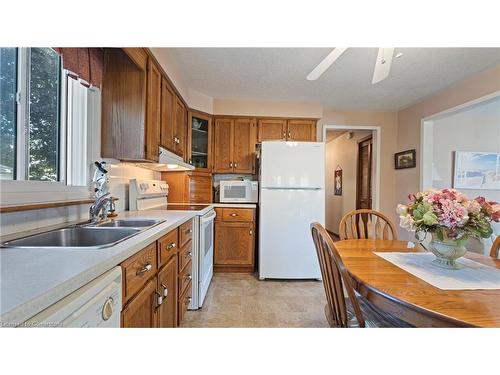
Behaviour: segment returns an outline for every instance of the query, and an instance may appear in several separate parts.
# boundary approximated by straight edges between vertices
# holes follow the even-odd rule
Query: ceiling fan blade
[[[336,47],[306,76],[307,80],[317,80],[347,49],[347,48],[342,47]]]
[[[393,56],[395,48],[379,48],[375,66],[373,75],[372,84],[375,84],[387,78],[389,74]]]

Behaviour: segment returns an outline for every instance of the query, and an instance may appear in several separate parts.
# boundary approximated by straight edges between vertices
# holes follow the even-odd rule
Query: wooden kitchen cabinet
[[[213,166],[212,155],[212,121],[211,116],[194,111],[188,111],[187,141],[186,156],[187,161],[196,168],[196,171],[211,172]]]
[[[258,142],[267,141],[286,141],[286,119],[260,119],[258,122]]]
[[[162,77],[160,69],[152,59],[149,59],[148,64],[148,73],[147,78],[148,82],[147,99],[146,144],[146,159],[154,161],[158,161],[159,155],[160,130],[161,124],[161,93]]]
[[[255,157],[255,143],[256,139],[255,128],[255,119],[243,119],[216,118],[214,124],[214,173],[254,173],[255,169],[254,161]]]
[[[316,141],[316,121],[310,120],[291,119],[287,121],[287,141]]]
[[[191,271],[192,243],[191,238],[192,220],[179,226],[121,263],[122,271],[123,290],[122,327],[126,328],[139,327],[145,328],[160,327],[175,327],[181,323],[187,309],[191,296]],[[182,257],[182,262],[179,262],[179,253]]]
[[[174,130],[174,139],[175,147],[174,152],[178,155],[184,159],[186,159],[186,146],[187,116],[187,112],[186,108],[180,98],[176,96],[174,115],[175,113]]]
[[[126,305],[122,311],[122,327],[127,328],[152,328],[157,327],[158,322],[157,315],[157,297],[156,292],[157,282],[156,278],[150,280],[142,290]]]
[[[316,141],[316,120],[298,119],[260,119],[258,122],[258,142],[267,141]]]
[[[158,272],[158,289],[162,297],[162,303],[158,308],[158,327],[163,328],[169,328],[176,327],[178,319],[177,314],[178,307],[177,303],[178,299],[177,271],[178,265],[178,261],[177,256],[173,256],[162,269]]]
[[[215,232],[214,247],[214,270],[217,272],[253,272],[254,268],[255,244],[255,210],[252,208],[235,209],[227,208],[216,208]]]
[[[137,60],[133,60],[120,48],[105,48],[104,53],[104,69],[102,89],[101,132],[101,153],[103,157],[132,161],[147,161],[146,148],[146,113],[147,91],[147,66],[142,62],[147,61],[147,54],[139,49],[133,51]]]
[[[162,172],[162,179],[168,183],[169,188],[168,203],[212,203],[212,173],[194,170],[187,172],[182,171],[170,172]]]
[[[161,100],[161,132],[160,142],[161,146],[172,152],[175,152],[176,143],[174,141],[174,121],[175,117],[174,113],[176,97],[175,93],[168,81],[165,77],[162,77]]]

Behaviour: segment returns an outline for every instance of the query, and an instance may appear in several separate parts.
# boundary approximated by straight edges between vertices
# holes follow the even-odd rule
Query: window
[[[15,180],[59,181],[60,176],[59,172],[60,116],[61,68],[59,55],[52,48],[1,48],[0,74],[1,108],[1,157],[2,179]]]
[[[92,163],[90,158],[99,158],[100,149],[90,139],[92,134],[91,127],[99,127],[100,111],[100,91],[96,88],[89,88],[62,67],[61,57],[52,48],[0,48],[0,164],[1,204],[17,204],[89,197],[88,181]]]

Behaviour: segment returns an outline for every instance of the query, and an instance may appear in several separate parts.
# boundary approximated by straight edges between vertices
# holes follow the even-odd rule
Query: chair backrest
[[[395,227],[391,220],[381,213],[370,209],[358,209],[348,213],[341,219],[339,231],[340,231],[339,236],[341,240],[350,239],[377,239],[396,240],[397,236]]]
[[[348,320],[347,307],[344,292],[345,289],[351,302],[359,327],[365,327],[365,322],[360,307],[352,286],[350,277],[338,253],[330,236],[322,225],[318,223],[312,223],[311,230],[313,239],[316,249],[320,266],[325,292],[327,299],[328,312],[331,314],[328,319],[331,326],[340,327],[348,327],[349,318]]]
[[[493,243],[490,253],[490,256],[495,258],[499,258],[500,252],[500,236],[498,236]]]

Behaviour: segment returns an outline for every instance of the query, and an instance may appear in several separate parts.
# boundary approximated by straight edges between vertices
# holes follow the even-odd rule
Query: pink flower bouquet
[[[415,231],[418,238],[428,233],[435,235],[439,241],[454,241],[465,244],[469,237],[482,238],[491,237],[493,231],[491,225],[491,221],[500,222],[500,204],[495,202],[487,201],[482,197],[471,199],[454,189],[447,189],[439,190],[432,189],[409,195],[409,205],[399,205],[397,210],[400,216],[400,225],[408,230]]]

